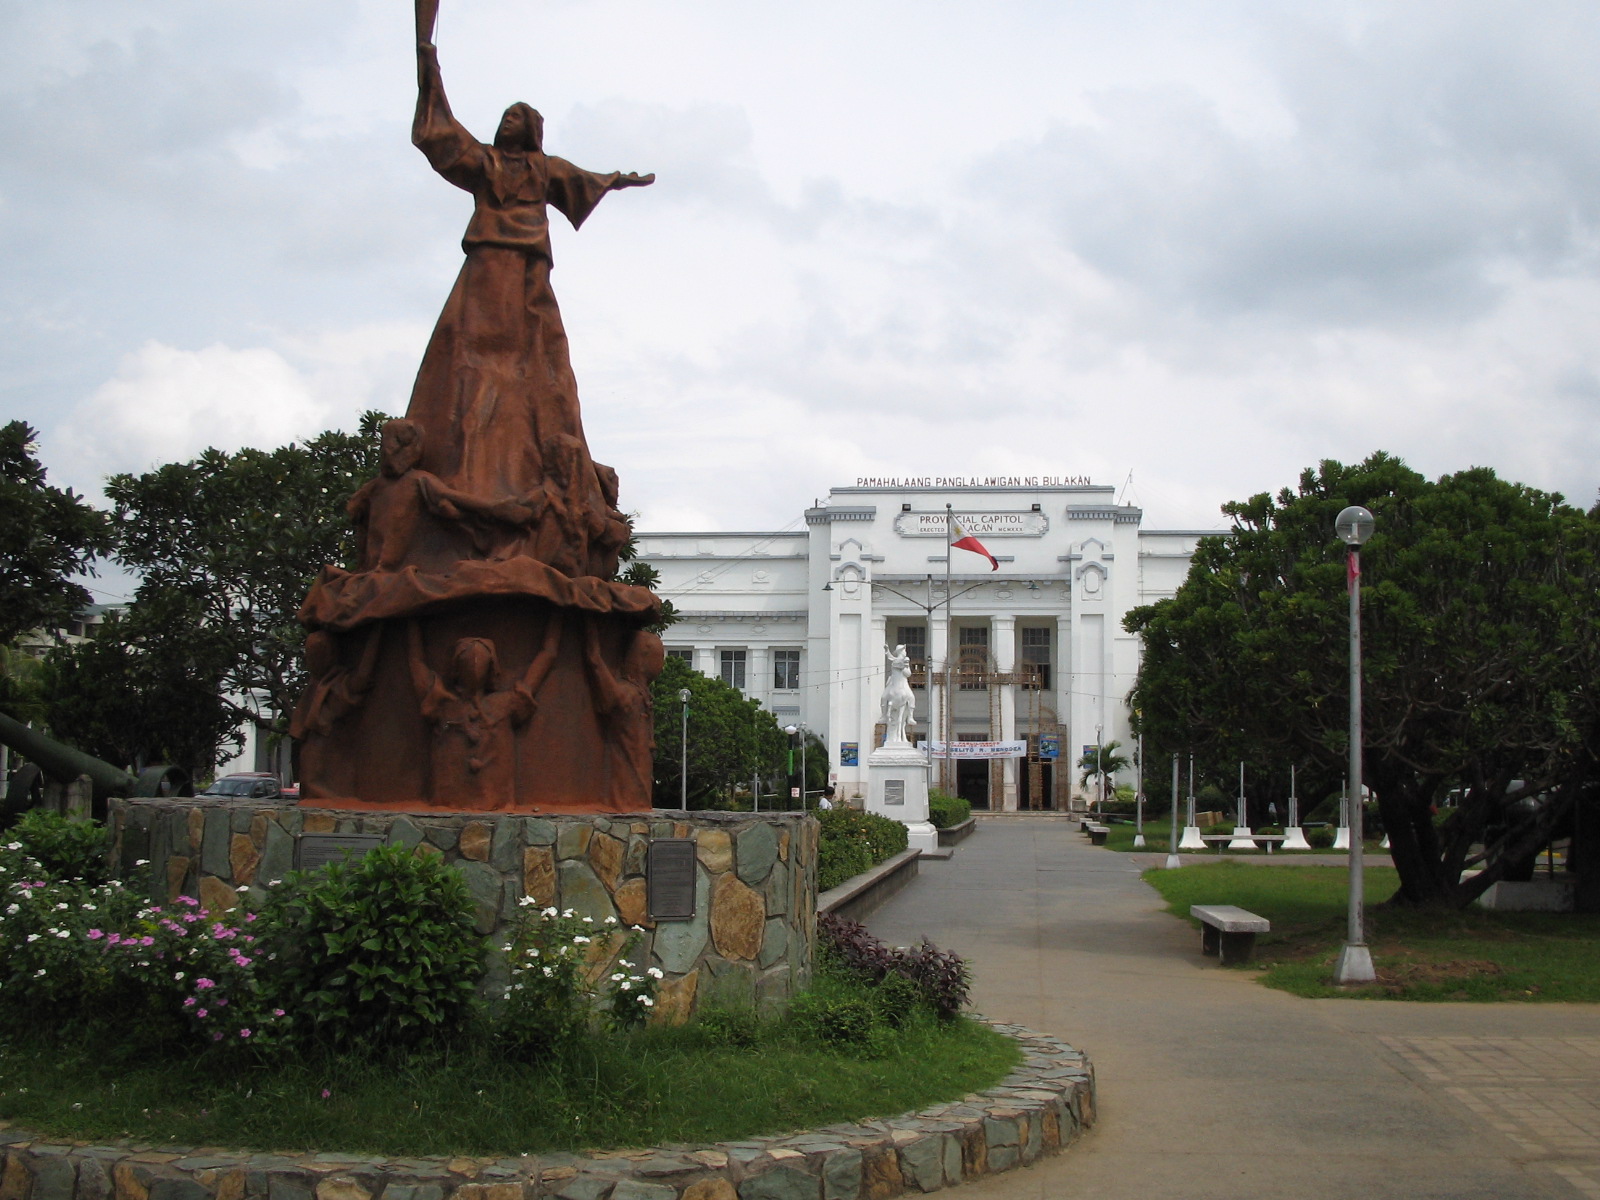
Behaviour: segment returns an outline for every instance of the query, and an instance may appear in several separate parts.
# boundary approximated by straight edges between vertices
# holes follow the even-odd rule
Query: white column
[[[873,665],[867,675],[868,701],[865,710],[863,723],[869,736],[881,719],[881,698],[886,679],[885,672],[884,650],[887,633],[887,621],[885,615],[873,612],[870,623],[871,633],[865,651],[866,662]],[[863,739],[863,747],[868,746],[868,740]]]
[[[694,666],[697,671],[706,676],[713,678],[719,677],[720,669],[716,646],[697,643],[694,647]]]
[[[772,680],[768,646],[747,646],[747,674],[745,695],[762,703],[764,707],[771,707],[769,702],[772,689]]]
[[[1016,630],[1015,617],[1011,615],[993,615],[990,619],[990,645],[994,671],[1007,674],[1014,672],[1016,664]],[[1018,806],[1018,772],[1026,767],[1022,760],[1003,760],[1001,771],[1002,789],[999,797],[992,798],[992,806],[1001,811],[1016,811]],[[1009,683],[1000,687],[999,721],[1001,726],[990,735],[997,740],[1014,740],[1017,736],[1016,713],[1016,688]]]

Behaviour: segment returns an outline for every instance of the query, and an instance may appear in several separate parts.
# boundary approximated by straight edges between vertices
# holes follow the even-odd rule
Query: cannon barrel
[[[132,795],[139,784],[137,777],[104,761],[48,737],[0,712],[0,742],[20,752],[36,764],[50,777],[62,783],[67,783],[81,776],[88,776],[92,782],[96,800],[112,795],[123,796]]]

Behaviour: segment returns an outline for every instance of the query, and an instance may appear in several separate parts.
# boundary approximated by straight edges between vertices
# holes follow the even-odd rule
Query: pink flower
[[[118,945],[122,940],[122,936],[114,931],[106,936],[107,945]]]
[[[143,946],[148,947],[154,945],[154,938],[150,936],[146,936],[138,940],[138,943]]]
[[[251,1035],[251,1030],[247,1028],[239,1030],[239,1036],[242,1038],[249,1038]]]
[[[199,916],[193,913],[185,913],[181,915],[181,920],[186,923],[193,923],[200,920]]]
[[[323,1088],[321,1092],[321,1098],[326,1099],[331,1096],[331,1090],[327,1088]]]
[[[86,935],[89,940],[97,940],[105,936],[101,930],[97,929],[90,929]]]
[[[203,1008],[202,1008],[197,1011],[197,1016],[203,1019],[208,1016],[208,1010]]]
[[[204,990],[214,988],[216,983],[208,978],[203,977],[196,980],[195,986],[197,990]]]
[[[219,1041],[223,1040],[223,1035],[220,1031],[213,1034],[213,1041]]]
[[[282,1017],[286,1015],[284,1010],[280,1008],[272,1010],[272,1015],[275,1017]]]
[[[197,1002],[196,997],[188,997],[183,1002],[183,1008],[189,1008],[194,1006]]]
[[[257,914],[254,913],[250,913],[245,916],[245,922],[254,922],[257,918]]]

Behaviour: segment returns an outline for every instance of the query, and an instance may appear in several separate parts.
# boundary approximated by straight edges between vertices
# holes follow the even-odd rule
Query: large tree
[[[106,515],[69,490],[47,485],[46,472],[35,457],[35,431],[22,421],[13,421],[0,428],[0,646],[8,645],[20,634],[35,628],[58,629],[92,601],[91,594],[75,578],[92,572],[93,559],[107,550],[109,533]]]
[[[759,776],[766,786],[782,775],[787,761],[788,736],[781,730],[772,714],[721,680],[704,676],[679,658],[669,657],[652,688],[655,710],[654,794],[657,808],[678,808],[682,794],[683,706],[679,692],[688,688],[688,807],[705,808],[730,798],[734,790],[747,785]]]
[[[1131,611],[1124,624],[1143,640],[1143,661],[1133,700],[1152,757],[1191,749],[1219,776],[1242,760],[1260,775],[1300,765],[1301,794],[1321,795],[1340,786],[1347,747],[1348,697],[1346,550],[1333,531],[1334,516],[1348,504],[1364,504],[1376,515],[1377,531],[1362,551],[1364,778],[1375,794],[1401,880],[1398,901],[1461,906],[1510,873],[1569,818],[1595,772],[1596,696],[1600,518],[1478,467],[1431,482],[1382,452],[1355,467],[1328,461],[1302,474],[1298,488],[1224,505],[1232,535],[1202,540],[1184,586],[1173,599]],[[1484,869],[1464,882],[1462,872],[1473,865]]]
[[[223,694],[222,679],[234,653],[227,630],[207,626],[198,605],[181,591],[150,594],[124,614],[111,614],[84,642],[57,647],[46,662],[47,721],[52,736],[101,759],[134,771],[155,763],[181,766],[193,776],[209,774],[225,751],[232,752],[241,744],[236,713]]]
[[[211,448],[192,461],[166,465],[143,475],[115,475],[105,489],[114,506],[118,561],[142,576],[129,621],[150,635],[149,652],[182,651],[182,621],[206,648],[204,669],[196,665],[194,678],[216,688],[235,721],[251,721],[265,732],[279,732],[303,686],[303,630],[294,617],[315,575],[324,564],[348,564],[355,552],[354,530],[344,511],[347,499],[377,468],[378,437],[384,414],[368,412],[355,435],[331,430],[305,443],[269,450],[246,449],[230,454]]]

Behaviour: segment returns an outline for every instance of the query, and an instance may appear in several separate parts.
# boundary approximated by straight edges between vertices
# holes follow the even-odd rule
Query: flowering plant
[[[607,1019],[612,1027],[623,1031],[638,1028],[645,1024],[655,1006],[657,985],[665,973],[653,966],[647,968],[641,973],[634,973],[636,964],[624,958],[617,962],[618,969],[609,976]],[[638,940],[637,931],[624,952],[629,954]]]

